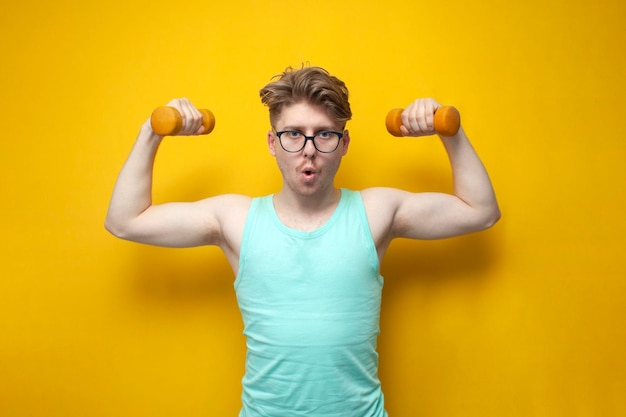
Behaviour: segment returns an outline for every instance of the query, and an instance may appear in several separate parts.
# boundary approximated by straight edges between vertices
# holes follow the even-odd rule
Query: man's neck
[[[314,230],[322,226],[333,214],[338,204],[341,197],[341,190],[333,187],[328,192],[305,195],[298,194],[282,190],[274,196],[274,204],[275,210],[281,222],[288,227],[304,231],[309,231]]]

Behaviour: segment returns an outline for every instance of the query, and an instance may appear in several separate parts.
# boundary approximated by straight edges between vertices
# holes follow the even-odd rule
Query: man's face
[[[283,178],[284,187],[299,194],[306,195],[313,195],[333,188],[334,178],[342,158],[347,152],[350,138],[347,131],[343,132],[344,136],[340,139],[338,148],[333,153],[322,153],[316,150],[312,141],[306,141],[305,147],[300,151],[293,153],[287,152],[281,147],[279,139],[274,131],[269,131],[268,136],[268,143],[270,152],[276,159]],[[304,101],[284,108],[274,126],[277,132],[285,130],[292,130],[301,132],[307,136],[313,136],[322,131],[335,131],[342,132],[342,127],[330,118],[323,107],[312,105]]]

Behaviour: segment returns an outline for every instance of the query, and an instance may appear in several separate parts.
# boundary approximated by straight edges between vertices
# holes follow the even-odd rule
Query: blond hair
[[[321,106],[326,109],[328,115],[343,128],[352,115],[348,98],[349,92],[344,82],[331,75],[325,69],[313,66],[309,67],[303,67],[297,70],[289,66],[281,75],[275,76],[276,80],[271,82],[259,91],[262,103],[269,107],[270,121],[273,127],[284,107],[303,102]]]

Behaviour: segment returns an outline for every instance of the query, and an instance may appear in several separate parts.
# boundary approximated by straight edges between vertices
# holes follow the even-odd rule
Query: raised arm
[[[159,205],[152,205],[152,189],[153,167],[158,148],[164,138],[153,132],[148,119],[143,125],[128,158],[120,172],[111,198],[105,224],[106,229],[116,236],[124,239],[147,244],[172,247],[186,247],[212,244],[224,247],[229,245],[238,252],[237,242],[231,241],[239,235],[236,231],[224,229],[225,219],[234,216],[245,216],[244,212],[249,199],[243,196],[227,195],[215,197],[189,203],[170,203]],[[192,135],[202,133],[202,114],[186,99],[175,99],[167,105],[177,108],[183,117],[183,125],[179,135]]]
[[[471,144],[461,126],[457,134],[450,137],[440,136],[450,161],[453,173],[454,189],[453,194],[436,193],[413,193],[396,189],[382,188],[365,190],[363,194],[366,205],[370,208],[368,214],[377,242],[383,244],[396,237],[419,239],[435,239],[451,237],[490,228],[501,216],[491,181],[483,164]],[[434,134],[434,113],[441,105],[432,99],[420,99],[411,104],[402,114],[403,125],[401,129],[404,136],[421,136]]]

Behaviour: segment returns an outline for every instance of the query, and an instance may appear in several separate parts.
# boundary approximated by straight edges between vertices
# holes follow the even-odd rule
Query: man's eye
[[[303,135],[299,132],[297,131],[289,131],[288,134],[290,138],[296,139],[301,137]]]

